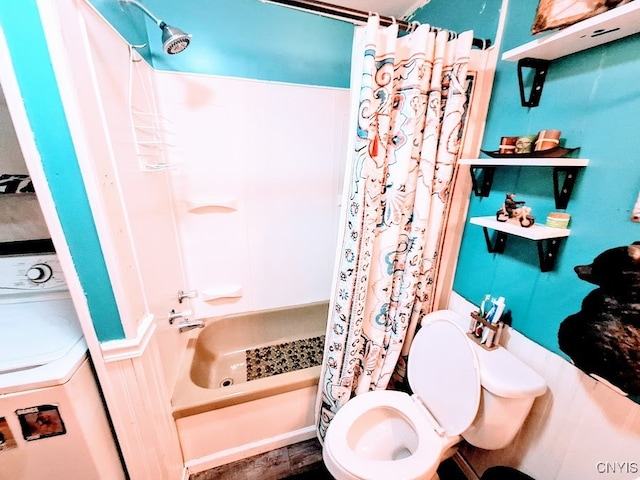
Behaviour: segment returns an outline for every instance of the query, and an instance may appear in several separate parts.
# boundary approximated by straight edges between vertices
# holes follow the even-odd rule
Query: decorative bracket
[[[537,245],[540,269],[541,273],[553,271],[558,254],[560,243],[560,238],[553,238],[546,240],[536,240]],[[504,253],[508,235],[507,233],[500,231],[495,231],[495,240],[492,241],[487,227],[483,227],[484,235],[487,247],[489,253],[496,253],[500,254]],[[546,243],[546,249],[543,244]]]
[[[519,60],[517,65],[520,94],[522,106],[529,107],[535,107],[539,105],[541,95],[548,68],[550,61],[546,60],[526,57]],[[530,91],[528,101],[525,97],[525,88],[523,78],[523,68],[529,68],[534,69],[533,83]]]
[[[542,243],[544,242],[541,240],[537,242],[539,260],[540,262],[540,268],[541,272],[548,272],[553,270],[557,256],[559,248],[560,242],[559,238],[555,238],[547,240],[547,247],[545,252]]]
[[[554,167],[553,176],[555,203],[557,209],[566,209],[575,183],[578,171],[578,167]],[[564,173],[564,180],[561,188],[559,188],[560,181],[560,173]]]
[[[495,167],[477,166],[471,165],[470,170],[473,189],[476,196],[483,197],[488,197],[491,190],[495,169]],[[481,171],[480,175],[477,175],[477,171]]]
[[[496,231],[496,237],[495,242],[492,242],[487,227],[483,227],[484,234],[487,247],[489,253],[504,253],[505,248],[507,239],[507,233],[500,231]]]

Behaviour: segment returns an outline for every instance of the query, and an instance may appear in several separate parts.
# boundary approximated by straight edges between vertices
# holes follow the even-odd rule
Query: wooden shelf
[[[539,38],[528,43],[503,53],[502,60],[516,62],[524,58],[532,58],[546,60],[552,60],[629,36],[640,32],[640,1],[634,1],[572,25],[555,33]]]
[[[559,157],[561,158],[493,158],[471,159],[462,159],[457,162],[462,165],[471,165],[480,167],[487,166],[530,166],[553,167],[583,167],[589,165],[589,159],[580,159]]]
[[[500,222],[496,220],[495,216],[489,216],[487,217],[473,217],[469,219],[470,223],[498,231],[536,241],[567,237],[570,235],[570,229],[554,228],[545,226],[545,225],[536,223],[530,227],[524,228],[518,223],[512,220],[505,222]]]

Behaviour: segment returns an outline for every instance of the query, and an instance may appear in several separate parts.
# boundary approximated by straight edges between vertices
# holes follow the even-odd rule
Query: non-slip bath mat
[[[292,371],[320,365],[322,361],[324,345],[324,335],[307,339],[303,339],[270,346],[246,350],[247,381],[254,380]]]

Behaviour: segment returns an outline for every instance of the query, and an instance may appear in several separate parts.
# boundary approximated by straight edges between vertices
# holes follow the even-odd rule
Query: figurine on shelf
[[[501,208],[496,213],[496,220],[500,222],[505,222],[509,219],[513,218],[519,222],[521,226],[526,228],[532,226],[535,221],[534,217],[530,215],[531,209],[530,207],[526,207],[524,201],[515,201],[515,193],[508,193],[506,196],[505,201]]]

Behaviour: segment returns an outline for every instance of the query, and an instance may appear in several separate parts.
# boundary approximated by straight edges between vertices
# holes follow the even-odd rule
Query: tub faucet
[[[172,325],[176,319],[181,318],[185,318],[185,321],[187,316],[191,315],[194,313],[190,310],[186,310],[177,312],[173,309],[169,312],[168,316],[169,322]]]
[[[179,332],[182,333],[197,328],[204,328],[205,324],[202,320],[188,321],[190,320],[184,320],[178,324]]]

